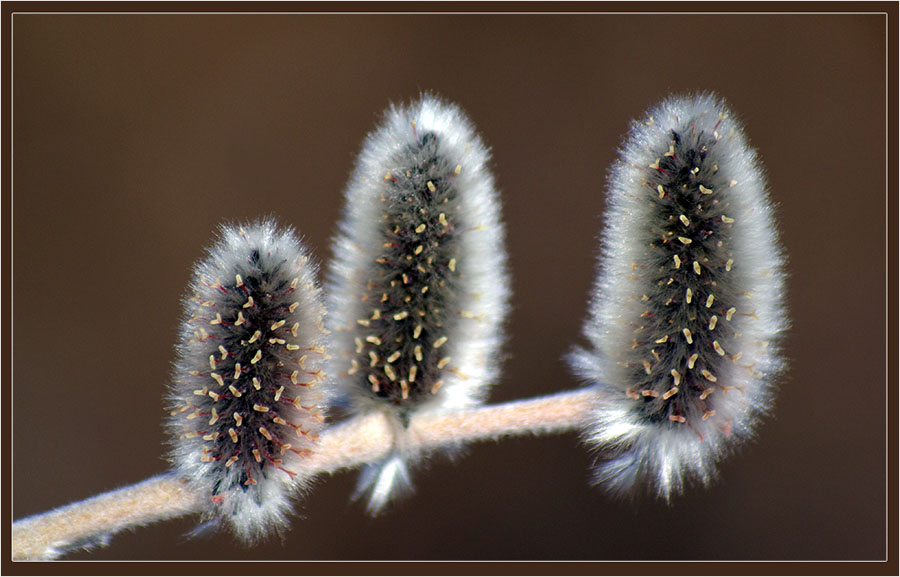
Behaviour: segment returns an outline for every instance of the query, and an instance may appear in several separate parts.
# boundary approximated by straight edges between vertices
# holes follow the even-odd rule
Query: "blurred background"
[[[618,502],[589,486],[590,455],[574,434],[476,444],[455,464],[438,457],[415,475],[417,494],[381,518],[367,518],[362,503],[349,502],[357,472],[320,478],[284,537],[248,550],[225,535],[188,539],[194,517],[162,523],[118,535],[109,547],[69,559],[546,560],[663,559],[878,560],[886,556],[885,335],[886,296],[885,15],[17,15],[13,16],[14,230],[13,516],[22,518],[166,471],[163,392],[169,378],[181,303],[190,272],[220,222],[271,215],[299,230],[323,263],[342,207],[342,190],[362,141],[387,105],[431,90],[463,106],[491,148],[507,224],[515,295],[505,370],[490,399],[499,403],[578,387],[561,358],[579,340],[604,216],[606,172],[630,121],[673,91],[714,90],[728,100],[764,161],[789,261],[789,304],[793,327],[784,346],[791,367],[781,382],[774,415],[764,423],[755,442],[721,465],[721,481],[707,490],[692,489],[671,504]]]

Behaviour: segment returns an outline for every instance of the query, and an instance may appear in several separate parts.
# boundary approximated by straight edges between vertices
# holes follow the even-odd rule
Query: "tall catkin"
[[[316,268],[292,231],[277,228],[271,221],[241,226],[222,226],[218,241],[195,267],[180,332],[174,378],[170,393],[171,416],[167,425],[173,438],[171,456],[176,471],[207,500],[206,517],[228,523],[239,538],[251,542],[285,526],[293,489],[304,484],[304,458],[316,445],[317,434],[324,421],[324,307],[316,279]]]
[[[412,412],[456,409],[474,405],[484,398],[487,385],[497,376],[502,324],[507,314],[509,291],[503,229],[497,192],[488,165],[489,153],[460,109],[428,95],[409,105],[391,107],[380,126],[367,139],[345,193],[346,206],[328,275],[329,327],[334,335],[332,372],[353,413],[383,410],[395,427],[393,456],[364,470],[358,491],[369,493],[369,510],[378,513],[398,491],[409,486],[407,461],[419,456],[403,449]]]
[[[742,130],[721,99],[709,94],[666,100],[633,125],[608,180],[608,206],[597,280],[584,333],[592,346],[571,356],[575,370],[603,394],[585,438],[602,456],[595,479],[614,493],[629,492],[644,484],[661,499],[682,491],[687,481],[709,482],[716,474],[715,463],[753,434],[758,421],[771,407],[774,380],[783,365],[777,346],[788,323],[784,308],[784,260],[760,165]]]

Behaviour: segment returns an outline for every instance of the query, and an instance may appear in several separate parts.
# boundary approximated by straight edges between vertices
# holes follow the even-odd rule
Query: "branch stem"
[[[17,560],[36,559],[54,559],[74,549],[106,544],[111,536],[119,531],[200,511],[203,505],[202,497],[192,492],[186,484],[170,472],[41,514],[16,521],[13,526],[13,558]],[[449,445],[514,435],[559,433],[579,428],[585,421],[596,399],[595,391],[584,389],[536,398],[451,412],[414,415],[409,425],[409,438],[405,445],[406,450],[427,450]],[[384,414],[375,412],[350,419],[332,426],[322,433],[318,450],[308,458],[306,471],[310,476],[352,468],[384,458],[393,446],[393,429]]]

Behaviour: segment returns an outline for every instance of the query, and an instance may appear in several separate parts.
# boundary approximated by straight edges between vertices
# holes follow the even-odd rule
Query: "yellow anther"
[[[216,313],[216,319],[210,322],[209,324],[214,325],[223,323],[222,322],[222,318],[220,313]]]
[[[708,195],[713,194],[713,190],[705,187],[701,184],[699,187],[699,191],[703,194],[704,194]]]
[[[686,226],[690,226],[690,221],[686,215],[682,214],[679,217],[680,221]]]
[[[248,345],[260,339],[261,337],[261,331],[258,330],[257,329],[248,341]]]
[[[235,455],[228,459],[228,460],[225,465],[226,468],[228,468],[234,464],[238,459],[239,458]],[[233,442],[237,442],[233,436]]]
[[[221,360],[222,360],[226,359],[228,355],[228,351],[222,346],[220,345],[218,348],[219,351],[221,356]]]
[[[211,355],[209,357],[209,364],[211,369],[214,370],[215,370],[216,366],[216,362],[214,357],[215,356]]]
[[[457,165],[454,170],[453,174],[455,175],[459,175],[462,169],[461,164],[457,164]]]
[[[272,437],[268,430],[264,427],[259,427],[258,431],[268,440],[272,441]]]
[[[408,311],[402,311],[393,315],[393,319],[397,321],[402,320],[408,317]]]
[[[659,196],[660,199],[664,198],[665,194],[665,192],[663,187],[661,184],[657,186],[657,189]]]
[[[725,223],[733,223],[736,221],[732,218],[730,218],[723,214],[721,217],[721,220]]]
[[[422,349],[421,345],[416,345],[414,349],[414,355],[417,361],[421,362],[423,359]]]
[[[693,292],[691,288],[687,288],[686,291],[685,297],[686,303],[690,304],[692,301]]]
[[[238,437],[237,433],[233,428],[229,428],[228,431],[229,436],[230,436],[233,443],[237,443],[238,441]],[[235,459],[236,461],[236,457],[234,457]]]
[[[727,321],[731,321],[733,316],[737,311],[736,307],[732,307],[726,311],[726,319]]]
[[[261,389],[261,384],[260,380],[256,377],[252,377],[252,383],[256,391]]]
[[[399,359],[401,357],[401,353],[400,351],[396,351],[386,358],[387,363],[392,363]]]
[[[725,354],[726,354],[724,350],[718,342],[719,341],[713,341],[713,346],[715,351],[721,356],[725,356]]]
[[[265,406],[257,404],[253,404],[253,410],[255,411],[264,413],[269,411],[269,408]]]
[[[391,365],[385,365],[384,368],[385,375],[387,376],[389,380],[394,381],[396,381],[396,374]]]
[[[717,378],[711,373],[707,370],[705,369],[701,371],[701,373],[704,378],[711,382],[716,382]]]
[[[422,245],[418,245],[414,250],[414,254],[417,255],[421,254],[423,252],[424,248],[424,246]]]
[[[717,325],[718,318],[715,314],[710,318],[708,327],[710,331],[716,330],[715,329]]]
[[[665,393],[662,395],[663,400],[666,400],[678,393],[679,389],[677,386],[674,386]]]
[[[702,419],[704,421],[711,417],[715,415],[716,411],[714,410],[710,410],[708,411],[707,411],[703,414]]]
[[[254,305],[254,301],[252,296],[248,296],[248,298],[247,302],[243,305],[242,304],[242,308],[248,308]]]
[[[382,343],[381,339],[378,337],[373,335],[369,335],[364,339],[368,342],[373,344],[379,347]]]
[[[239,398],[242,396],[240,391],[233,385],[229,385],[228,387],[230,392],[231,392],[234,397]]]
[[[448,264],[448,268],[452,271],[455,272],[456,266],[456,262],[457,262],[455,258],[451,258]]]
[[[436,188],[432,181],[428,180],[426,184],[429,190],[429,191],[434,192],[436,191]]]
[[[449,337],[443,336],[439,338],[433,343],[433,348],[437,349],[447,342],[448,338]]]
[[[213,372],[209,374],[217,383],[220,387],[224,386],[224,382],[222,378],[218,373]]]
[[[684,328],[682,331],[685,338],[688,344],[692,344],[693,342],[692,334],[690,330],[688,328]]]
[[[293,302],[288,308],[289,313],[293,313],[299,305],[301,303],[297,302]]]
[[[408,379],[410,383],[414,383],[416,379],[418,368],[414,365],[410,367],[409,372]]]
[[[270,330],[276,330],[283,326],[286,322],[285,320],[279,320],[271,325]]]
[[[686,245],[690,245],[692,243],[692,239],[680,236],[679,235],[678,240],[681,242]]]
[[[379,382],[377,378],[374,374],[369,374],[368,377],[369,382],[371,383],[373,392],[379,392],[380,388],[379,386]]]
[[[409,395],[409,387],[408,383],[404,380],[400,380],[401,389],[401,393],[402,399],[407,399]]]
[[[662,337],[659,339],[655,340],[655,343],[659,344],[664,343],[668,341],[669,337],[668,335]]]
[[[438,218],[441,225],[445,227],[448,226],[448,221],[447,221],[445,213],[440,213]]]
[[[208,422],[209,425],[212,425],[218,420],[219,416],[216,411],[214,406],[211,411],[211,417]]]
[[[423,223],[416,227],[415,230],[416,233],[421,233],[425,231],[426,229],[426,224]]]
[[[241,427],[243,418],[241,414],[237,412],[234,412],[233,415],[232,415],[237,427]]]
[[[700,275],[701,273],[701,266],[698,261],[693,261],[693,270],[695,274]]]
[[[368,366],[372,367],[376,366],[380,359],[379,358],[377,354],[373,351],[369,351],[370,365]]]
[[[298,384],[298,379],[297,379],[299,372],[298,370],[294,370],[291,374],[290,377],[291,382],[295,385]]]
[[[681,260],[679,256],[678,255],[674,255],[673,258],[675,264],[675,268],[678,269],[680,268],[681,264]]]
[[[236,288],[242,287],[244,283],[240,274],[236,274],[235,276],[236,284]]]
[[[698,358],[699,358],[699,354],[698,353],[694,353],[689,357],[688,362],[688,367],[689,369],[693,369]]]
[[[255,354],[251,359],[251,364],[255,364],[259,362],[262,358],[262,354],[261,350],[257,350]]]
[[[443,380],[439,380],[433,384],[432,387],[431,392],[432,394],[436,394],[437,392],[441,387],[444,383],[444,381]]]
[[[444,357],[437,363],[437,367],[438,369],[442,369],[451,361],[451,357]]]
[[[729,259],[726,263],[726,271],[728,271],[730,272],[733,266],[734,262],[734,260],[733,259]]]
[[[237,319],[235,322],[235,326],[239,326],[247,322],[246,320],[243,316],[242,311],[240,311],[239,310]]]
[[[686,423],[686,419],[684,416],[678,415],[674,415],[674,414],[669,416],[669,419],[674,422],[682,423]]]
[[[711,307],[714,302],[714,295],[710,294],[707,299],[706,302],[706,306],[707,308],[711,308]]]
[[[649,375],[651,374],[652,365],[649,361],[644,360],[642,363],[646,374]]]
[[[418,339],[423,329],[423,325],[420,324],[415,327],[413,334],[413,339]]]

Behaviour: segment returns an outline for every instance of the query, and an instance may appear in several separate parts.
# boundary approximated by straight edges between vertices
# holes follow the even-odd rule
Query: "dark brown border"
[[[506,575],[593,575],[602,574],[747,575],[774,574],[809,575],[898,575],[897,505],[898,469],[897,451],[898,423],[891,410],[898,405],[897,353],[898,235],[898,184],[892,173],[897,159],[898,45],[898,4],[893,2],[786,2],[782,3],[744,2],[711,5],[707,3],[611,2],[500,3],[418,2],[324,2],[308,3],[252,2],[216,3],[178,2],[2,2],[2,33],[4,38],[3,79],[3,202],[5,231],[3,255],[6,297],[3,303],[4,356],[11,353],[12,323],[12,212],[12,44],[11,29],[13,12],[362,12],[522,12],[545,13],[574,12],[781,12],[874,12],[887,14],[887,99],[886,103],[887,249],[887,399],[888,432],[887,443],[887,561],[863,562],[456,562],[272,562],[252,570],[268,573],[410,575],[432,574],[436,575],[491,574]],[[137,562],[17,563],[11,562],[11,522],[3,525],[2,572],[7,575],[42,575],[75,574],[93,575],[218,574],[248,574],[251,567],[242,563]],[[3,480],[7,489],[1,498],[6,511],[12,511],[12,453],[11,386],[2,387],[4,433]],[[4,358],[2,376],[4,383],[12,383],[12,363]]]

